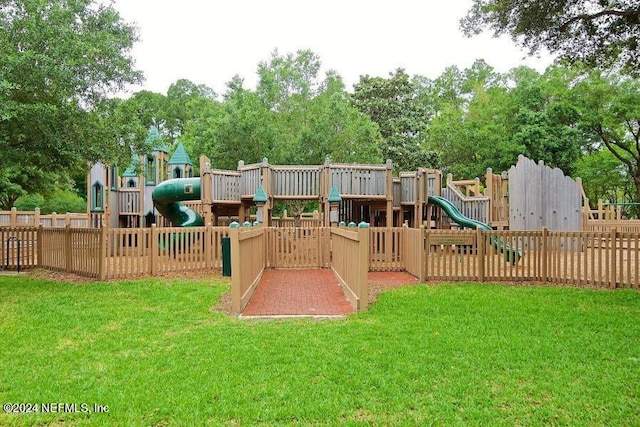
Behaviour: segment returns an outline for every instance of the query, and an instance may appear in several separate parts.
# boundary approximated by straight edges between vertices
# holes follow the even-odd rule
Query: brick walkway
[[[263,274],[261,281],[249,303],[242,314],[243,317],[250,316],[279,316],[298,315],[302,316],[325,315],[345,315],[355,312],[346,299],[342,290],[331,270],[327,269],[294,269],[288,270],[266,269]]]
[[[266,269],[263,274],[261,281],[249,303],[242,314],[243,317],[294,316],[341,316],[354,313],[352,306],[346,299],[340,286],[330,269]],[[385,283],[385,287],[393,287],[402,284],[415,283],[415,278],[406,273],[369,273],[369,284]]]

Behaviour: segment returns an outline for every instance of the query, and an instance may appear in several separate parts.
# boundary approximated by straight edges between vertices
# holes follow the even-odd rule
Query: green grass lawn
[[[350,316],[346,320],[240,321],[210,309],[228,289],[227,281],[149,280],[102,284],[62,284],[39,279],[0,276],[0,402],[5,403],[75,403],[78,410],[98,404],[109,408],[107,413],[55,413],[30,415],[0,414],[0,425],[277,425],[294,423],[320,425],[576,425],[640,425],[640,292],[630,290],[611,291],[467,284],[407,287],[385,292],[367,313]]]

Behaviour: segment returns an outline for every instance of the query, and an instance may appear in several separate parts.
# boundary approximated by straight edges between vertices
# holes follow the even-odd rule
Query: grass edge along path
[[[0,414],[0,425],[276,425],[297,423],[318,425],[389,424],[454,425],[640,425],[640,292],[629,290],[608,291],[567,288],[465,284],[403,287],[382,293],[368,312],[339,321],[240,321],[210,309],[228,289],[228,282],[220,278],[209,280],[152,279],[113,283],[68,284],[16,276],[0,278],[0,403],[57,403],[77,405],[56,407],[58,413]],[[85,404],[91,411],[96,404],[109,409],[107,413],[84,413]]]

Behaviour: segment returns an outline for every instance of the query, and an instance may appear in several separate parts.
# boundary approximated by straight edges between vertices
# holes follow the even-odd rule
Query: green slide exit
[[[205,224],[202,218],[198,213],[179,202],[187,200],[200,200],[201,185],[199,176],[198,178],[184,178],[170,179],[162,182],[152,191],[152,198],[154,205],[159,212],[176,226],[187,227],[201,226]]]
[[[453,221],[462,226],[473,229],[479,229],[488,231],[492,231],[492,228],[486,224],[467,217],[462,214],[452,202],[444,198],[436,196],[428,196],[428,202],[434,204],[442,209]],[[517,250],[504,243],[504,241],[496,236],[490,237],[490,239],[493,246],[501,252],[505,254],[506,261],[515,264],[523,255],[522,250]]]

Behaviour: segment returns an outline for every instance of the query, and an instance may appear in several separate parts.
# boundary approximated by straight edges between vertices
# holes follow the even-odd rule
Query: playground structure
[[[135,157],[122,175],[113,166],[94,164],[88,176],[88,214],[46,217],[36,212],[0,212],[0,268],[15,268],[17,259],[23,268],[42,267],[107,280],[223,268],[222,238],[231,238],[234,308],[241,310],[248,301],[265,268],[332,268],[356,310],[366,309],[366,271],[407,271],[422,281],[447,280],[562,283],[576,286],[638,287],[640,264],[640,221],[623,221],[602,204],[595,216],[588,206],[580,181],[573,181],[560,171],[522,157],[508,172],[497,175],[488,169],[483,190],[480,179],[456,181],[438,170],[422,168],[393,175],[391,162],[374,165],[324,163],[320,165],[271,165],[267,159],[251,165],[240,161],[236,170],[214,169],[206,156],[199,158],[199,176],[193,177],[192,162],[181,144],[169,159],[168,150],[157,144],[150,155]],[[314,212],[297,211],[293,217],[272,215],[277,204],[286,200],[294,206],[311,206]]]

